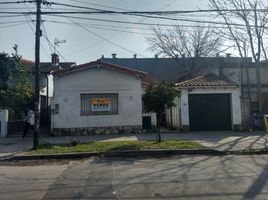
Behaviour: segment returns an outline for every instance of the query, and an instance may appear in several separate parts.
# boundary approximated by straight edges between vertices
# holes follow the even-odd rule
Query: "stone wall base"
[[[95,127],[75,128],[55,128],[52,130],[52,134],[55,136],[77,136],[96,135],[110,135],[123,134],[127,134],[142,133],[142,126],[138,126],[140,125],[136,126],[126,126],[106,127]]]

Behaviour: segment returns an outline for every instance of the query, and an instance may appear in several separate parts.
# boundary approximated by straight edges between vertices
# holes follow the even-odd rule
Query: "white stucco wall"
[[[141,87],[141,80],[131,75],[101,68],[100,69],[95,68],[91,69],[86,69],[78,72],[74,72],[54,79],[54,88],[53,109],[55,104],[59,104],[59,113],[52,115],[52,128],[71,128],[94,127],[121,126],[131,126],[142,125],[142,109],[141,96],[142,92]],[[118,93],[118,98],[119,114],[117,115],[80,116],[81,104],[80,94],[89,94],[92,93]]]
[[[231,94],[231,109],[232,125],[241,125],[241,106],[240,93],[240,89],[238,88],[197,88],[195,89],[190,90],[192,91],[188,91],[188,89],[182,89],[181,92],[181,121],[182,125],[189,125],[189,111],[188,98],[188,94],[215,94],[226,93]]]

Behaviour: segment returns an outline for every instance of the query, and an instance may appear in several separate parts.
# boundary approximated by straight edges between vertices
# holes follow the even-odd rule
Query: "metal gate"
[[[189,94],[189,111],[190,131],[227,131],[231,130],[231,106],[230,101],[231,99],[230,94]]]

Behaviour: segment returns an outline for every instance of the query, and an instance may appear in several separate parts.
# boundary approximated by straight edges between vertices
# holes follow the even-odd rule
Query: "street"
[[[224,199],[267,199],[268,195],[268,155],[255,155],[253,156],[183,156],[167,158],[108,158],[102,159],[98,158],[72,161],[63,161],[35,164],[37,163],[6,166],[4,165],[0,166],[0,200],[11,199],[45,199],[135,199]]]

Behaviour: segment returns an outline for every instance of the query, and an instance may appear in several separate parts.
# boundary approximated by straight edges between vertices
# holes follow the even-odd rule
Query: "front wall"
[[[233,88],[235,89],[229,88],[224,89],[218,88],[200,88],[196,89],[193,89],[188,91],[188,89],[182,89],[181,94],[181,118],[182,126],[189,126],[189,111],[188,98],[188,94],[212,94],[227,93],[231,94],[231,108],[232,124],[233,126],[237,125],[241,125],[241,109],[240,92],[239,88]]]
[[[142,126],[141,87],[141,81],[133,76],[101,68],[102,69],[95,69],[84,70],[79,72],[74,72],[58,78],[54,78],[55,84],[54,97],[53,104],[59,104],[59,113],[53,115],[52,124],[52,128],[71,128],[94,127],[135,126]],[[80,116],[81,103],[80,94],[89,94],[91,93],[118,93],[119,109],[119,115],[113,115],[85,116]]]

